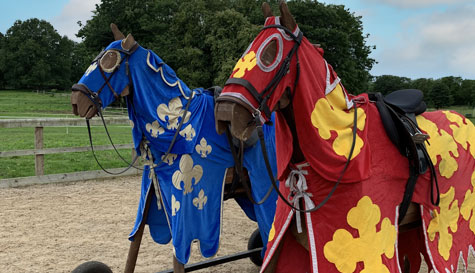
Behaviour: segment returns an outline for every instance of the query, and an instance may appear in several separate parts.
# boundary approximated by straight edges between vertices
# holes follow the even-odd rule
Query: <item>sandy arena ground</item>
[[[103,262],[110,266],[114,272],[123,272],[130,243],[127,238],[134,223],[140,189],[140,176],[114,179],[60,184],[41,185],[10,189],[0,189],[0,272],[19,273],[28,272],[69,272],[83,262],[94,260]],[[218,256],[226,255],[246,250],[248,238],[258,225],[248,219],[234,201],[226,201],[224,207],[224,219],[220,250]],[[161,271],[172,267],[172,250],[170,245],[158,245],[152,241],[147,228],[144,234],[135,272],[140,273],[145,272],[149,273]],[[198,272],[234,272],[255,273],[259,270],[248,258],[222,265],[204,269]],[[203,260],[194,245],[190,262],[195,262]],[[468,272],[475,272],[473,268]]]

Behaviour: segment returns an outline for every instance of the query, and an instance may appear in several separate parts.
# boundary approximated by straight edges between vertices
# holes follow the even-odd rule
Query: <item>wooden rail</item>
[[[0,179],[0,188],[22,186],[41,183],[67,182],[109,177],[111,176],[102,171],[90,171],[64,174],[44,175],[44,154],[52,154],[91,151],[91,147],[74,147],[52,148],[45,149],[43,146],[43,127],[50,127],[75,126],[83,126],[86,124],[84,119],[70,118],[41,118],[37,119],[0,119],[0,128],[4,128],[35,127],[35,149],[10,151],[0,151],[0,158],[8,157],[34,155],[35,157],[35,176],[31,177],[12,178],[6,179]],[[105,119],[106,125],[128,125],[130,120],[126,117],[113,117]],[[93,147],[95,151],[113,150],[112,145],[102,145]],[[133,144],[118,144],[114,146],[118,149],[132,149],[134,154]],[[138,170],[132,168],[120,176],[139,174]],[[89,121],[91,125],[102,125],[101,119],[93,119]],[[117,172],[123,168],[110,170],[113,172]]]

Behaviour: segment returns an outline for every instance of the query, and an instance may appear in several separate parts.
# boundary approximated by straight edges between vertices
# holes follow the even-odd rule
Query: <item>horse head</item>
[[[111,28],[114,35],[115,41],[108,46],[95,58],[78,83],[73,85],[72,89],[71,102],[74,114],[82,117],[91,118],[97,114],[101,109],[106,107],[121,96],[123,97],[128,95],[131,87],[129,64],[129,59],[132,55],[139,47],[137,43],[131,34],[126,37],[122,34],[115,24],[111,24]]]
[[[218,99],[215,109],[216,119],[216,126],[218,133],[223,133],[229,124],[234,136],[243,140],[247,139],[255,128],[257,124],[268,121],[272,112],[285,109],[291,105],[297,89],[308,88],[318,88],[318,86],[303,86],[300,75],[305,68],[305,73],[315,74],[314,69],[323,67],[326,63],[322,56],[323,52],[318,45],[311,44],[303,35],[285,2],[281,1],[280,6],[281,17],[274,16],[268,4],[263,2],[262,9],[265,19],[264,27],[239,60],[225,86],[221,95]],[[320,77],[325,81],[326,74]]]

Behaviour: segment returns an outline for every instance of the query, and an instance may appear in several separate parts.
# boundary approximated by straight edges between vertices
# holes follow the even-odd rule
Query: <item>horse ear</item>
[[[122,41],[122,48],[125,50],[129,51],[136,43],[135,39],[134,38],[131,34],[128,34],[126,38]]]
[[[117,40],[121,40],[125,38],[124,34],[123,34],[113,22],[112,24],[111,22],[110,27],[114,36],[114,38],[117,42]]]
[[[281,24],[289,29],[289,30],[294,31],[297,25],[295,20],[291,14],[285,1],[281,1],[279,7],[281,15]]]
[[[267,2],[263,2],[262,6],[261,7],[263,14],[265,18],[272,17],[273,17],[273,14],[270,6]]]

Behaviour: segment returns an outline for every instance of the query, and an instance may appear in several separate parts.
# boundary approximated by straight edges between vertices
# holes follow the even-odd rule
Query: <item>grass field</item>
[[[8,91],[0,90],[0,118],[70,117],[74,117],[71,112],[70,99],[69,93],[44,94],[31,91]],[[45,155],[45,174],[64,173],[100,169],[90,152],[76,152],[63,154]],[[86,127],[44,127],[44,148],[89,146],[88,136]],[[34,128],[0,128],[0,151],[34,149]],[[22,156],[18,157],[0,158],[0,179],[5,178],[30,176],[34,175],[34,156]],[[110,126],[109,130],[115,144],[133,143],[129,126]],[[97,155],[102,165],[107,168],[125,167],[127,165],[112,151],[98,151]],[[99,126],[93,128],[94,145],[100,145],[109,144],[103,128]],[[473,107],[451,107],[451,109],[465,115],[472,114],[471,121],[475,123],[475,112]],[[126,114],[123,110],[107,110],[106,115],[115,115]],[[122,156],[126,159],[131,159],[131,150],[121,150]]]
[[[2,91],[0,93],[0,118],[28,118],[51,117],[75,117],[71,114],[70,97],[68,93],[46,94],[29,91]],[[45,155],[45,174],[64,173],[100,169],[90,152],[77,152],[72,153]],[[44,148],[89,146],[87,127],[44,127]],[[34,149],[34,128],[0,128],[0,151]],[[0,158],[0,179],[16,177],[33,176],[35,168],[34,156],[19,156],[17,157]],[[130,126],[108,126],[114,144],[121,144],[132,143],[131,130]],[[112,151],[97,151],[98,158],[103,166],[107,168],[115,168],[128,166]],[[109,144],[105,131],[101,126],[93,126],[92,130],[94,145],[102,145]],[[125,159],[130,160],[132,156],[130,149],[119,151]],[[120,114],[120,110],[106,112],[108,116]]]

